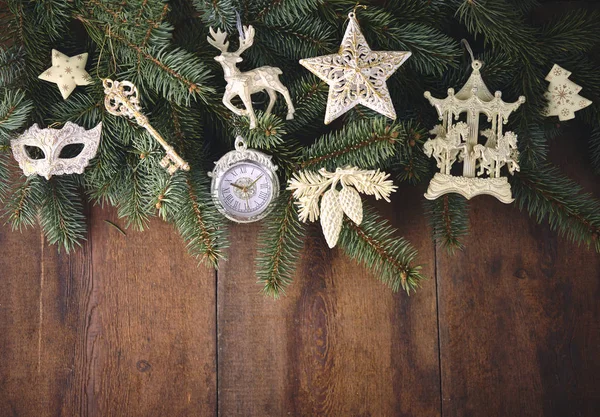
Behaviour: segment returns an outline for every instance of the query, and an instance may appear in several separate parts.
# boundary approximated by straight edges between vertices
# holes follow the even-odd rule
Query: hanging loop
[[[469,54],[472,60],[471,65],[474,70],[478,70],[482,68],[483,64],[482,61],[478,60],[475,59],[474,54],[471,47],[469,43],[466,39],[461,39],[461,43],[465,48]]]

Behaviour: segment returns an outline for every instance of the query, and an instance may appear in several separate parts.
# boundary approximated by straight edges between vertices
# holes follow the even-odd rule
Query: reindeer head
[[[243,59],[239,56],[253,44],[254,30],[252,26],[243,26],[243,36],[240,36],[239,41],[240,45],[237,51],[233,52],[227,52],[229,43],[226,39],[228,34],[219,29],[215,32],[212,28],[209,28],[210,34],[207,39],[210,44],[221,51],[221,55],[214,58],[217,61],[223,63],[240,63]]]

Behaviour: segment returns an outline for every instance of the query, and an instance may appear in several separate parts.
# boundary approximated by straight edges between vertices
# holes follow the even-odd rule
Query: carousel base
[[[506,177],[492,178],[471,178],[448,175],[446,174],[436,173],[430,183],[425,196],[428,200],[433,200],[447,193],[457,193],[463,196],[468,200],[478,195],[490,195],[495,197],[503,203],[507,204],[513,202],[511,187]]]

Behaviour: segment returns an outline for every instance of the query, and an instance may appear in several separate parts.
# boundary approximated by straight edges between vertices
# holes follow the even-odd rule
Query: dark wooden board
[[[103,220],[119,223],[114,210],[95,208],[90,213],[89,243],[71,255],[57,255],[54,247],[48,248],[37,230],[22,235],[10,233],[6,228],[1,229],[0,238],[3,256],[0,260],[0,347],[3,353],[0,363],[0,415],[29,416],[210,416],[216,414],[216,345],[215,274],[212,270],[196,267],[196,261],[187,255],[184,244],[170,226],[157,220],[153,221],[147,234],[130,231],[124,236]]]
[[[483,416],[600,416],[600,267],[600,256],[559,238],[545,226],[539,226],[513,206],[505,206],[491,198],[481,197],[471,203],[471,234],[466,240],[467,249],[453,257],[438,251],[437,263],[442,379],[443,415],[448,417]],[[557,144],[553,157],[569,174],[593,191],[600,192],[586,168],[585,151],[574,142],[577,138],[566,138]]]
[[[435,279],[428,280],[418,294],[410,298],[403,294],[394,294],[367,271],[350,260],[339,250],[328,250],[318,228],[309,238],[294,281],[286,296],[277,302],[260,296],[256,282],[252,260],[256,252],[258,227],[237,226],[232,228],[230,259],[219,272],[218,294],[219,362],[219,415],[224,416],[365,416],[418,415],[435,416],[440,414],[438,349],[436,316]],[[405,203],[418,200],[419,192],[407,188],[397,193],[395,205],[387,208],[387,216],[398,218],[397,225],[404,225],[404,232],[421,251],[421,261],[427,263],[423,273],[433,278],[433,245],[428,234],[421,232],[426,228],[419,203]]]

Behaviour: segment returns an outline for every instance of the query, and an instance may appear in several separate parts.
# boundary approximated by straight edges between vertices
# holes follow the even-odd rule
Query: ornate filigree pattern
[[[510,186],[505,178],[501,177],[501,168],[507,165],[510,175],[519,170],[518,160],[517,137],[513,132],[503,132],[503,127],[508,121],[509,115],[525,102],[525,96],[513,103],[503,102],[501,92],[491,93],[483,81],[480,71],[482,63],[476,60],[472,63],[473,72],[464,87],[456,95],[453,88],[448,89],[448,96],[444,99],[433,98],[429,91],[424,95],[437,110],[442,124],[435,127],[431,132],[435,137],[425,142],[423,150],[430,157],[434,157],[440,172],[434,176],[425,195],[429,199],[434,199],[446,193],[459,193],[468,199],[481,194],[493,195],[505,204],[513,201]],[[452,166],[457,161],[463,163],[463,176],[459,177],[451,175]],[[491,128],[480,130],[480,114],[486,115]],[[462,113],[467,113],[467,122],[457,122]],[[480,135],[488,139],[483,144],[478,143]],[[476,178],[485,175],[489,178]]]
[[[68,121],[62,129],[47,128],[41,130],[36,123],[16,139],[10,141],[14,157],[26,176],[39,175],[49,179],[54,175],[75,174],[81,174],[88,165],[90,160],[95,157],[101,136],[102,122],[94,128],[89,130]],[[71,158],[61,158],[60,155],[65,146],[82,143],[83,147],[80,153]],[[43,159],[33,159],[28,153],[26,147],[32,147],[39,148],[43,153]]]
[[[219,212],[229,219],[239,223],[248,223],[261,220],[269,214],[273,207],[272,203],[279,195],[280,183],[275,171],[279,168],[272,161],[272,156],[253,149],[248,149],[246,142],[241,136],[237,136],[235,142],[235,150],[228,152],[215,162],[215,166],[211,172],[208,172],[208,176],[212,178],[211,185],[211,192],[213,201]],[[220,186],[227,172],[233,167],[244,162],[249,162],[258,165],[263,169],[271,185],[272,191],[271,199],[267,209],[254,215],[242,218],[227,211],[220,200]],[[246,190],[244,183],[238,183],[238,186],[242,186],[243,190],[239,197],[244,197],[257,191],[250,188]]]
[[[235,164],[244,161],[252,161],[262,165],[271,171],[275,171],[279,168],[272,161],[272,156],[263,153],[253,149],[248,149],[247,145],[242,137],[238,136],[235,142],[235,150],[229,152],[224,155],[217,161],[215,161],[215,166],[212,172],[207,173],[209,177],[216,178],[222,174]]]
[[[166,169],[172,175],[179,169],[189,171],[189,164],[179,156],[176,152],[157,131],[153,128],[148,119],[141,111],[141,107],[138,94],[138,90],[134,84],[128,81],[114,81],[110,79],[104,79],[103,82],[105,97],[105,108],[110,114],[135,119],[137,124],[145,128],[148,132],[163,148],[167,153],[160,163],[162,167]]]
[[[328,124],[358,104],[363,105],[392,119],[396,119],[396,113],[387,87],[386,80],[411,56],[411,52],[379,51],[372,51],[362,33],[353,11],[349,16],[349,23],[338,53],[329,55],[299,60],[301,64],[330,86],[329,94],[324,124]]]

